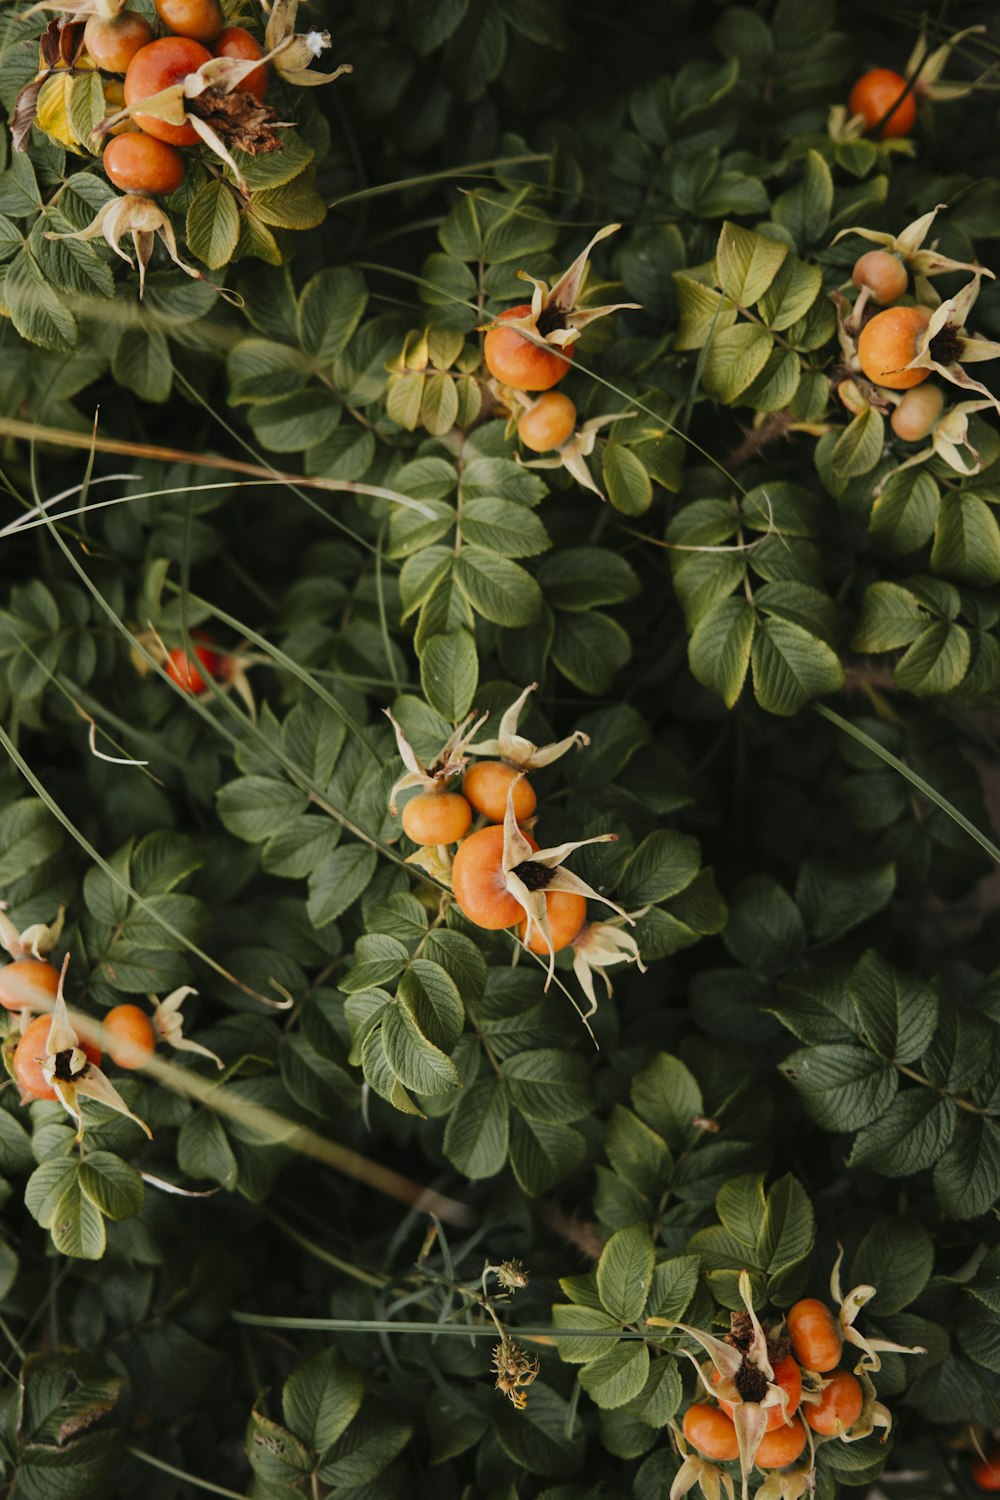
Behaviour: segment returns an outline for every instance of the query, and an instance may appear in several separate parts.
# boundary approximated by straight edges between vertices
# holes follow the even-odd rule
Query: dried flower
[[[65,909],[61,904],[56,917],[51,925],[40,923],[32,924],[20,932],[6,914],[7,902],[0,902],[0,944],[14,961],[32,957],[39,960],[57,945],[63,929]]]
[[[492,1357],[493,1368],[496,1372],[496,1388],[505,1393],[518,1410],[524,1410],[526,1399],[523,1390],[534,1382],[540,1371],[539,1357],[529,1354],[513,1340],[505,1335],[498,1344],[494,1346]]]
[[[1000,343],[970,335],[964,325],[980,290],[982,275],[991,274],[978,267],[970,282],[954,297],[941,302],[931,316],[929,324],[918,339],[917,353],[903,369],[929,369],[964,389],[976,391],[1000,412],[1000,401],[981,383],[969,378],[963,367],[963,362],[979,362],[1000,357]]]
[[[407,769],[404,775],[397,780],[390,791],[389,809],[392,814],[396,814],[398,794],[412,787],[420,787],[427,791],[441,790],[464,770],[469,758],[469,741],[489,716],[483,715],[477,719],[475,713],[471,713],[459,724],[430,762],[426,764],[418,757],[406,738],[402,728],[389,709],[382,710],[394,728],[399,754]]]
[[[173,228],[168,216],[155,200],[131,193],[110,199],[103,205],[90,225],[81,230],[67,233],[46,232],[45,238],[87,241],[103,237],[113,251],[135,270],[138,262],[140,300],[144,294],[146,269],[151,258],[156,239],[159,237],[171,259],[178,268],[194,279],[208,280],[200,271],[184,262],[179,255]],[[120,242],[127,235],[131,236],[136,262],[121,248]]]
[[[310,66],[331,44],[330,32],[314,30],[296,35],[295,28],[299,0],[275,0],[265,31],[265,44],[276,72],[286,81],[294,85],[308,87],[324,85],[353,70],[349,64],[342,64],[333,72],[326,74],[313,71]]]
[[[981,24],[967,27],[953,35],[943,44],[930,53],[927,39],[923,31],[912,51],[905,68],[906,77],[914,77],[913,93],[936,102],[948,102],[967,97],[977,87],[976,82],[964,83],[941,81],[941,75],[950,58],[952,50],[969,35],[986,32],[986,26]]]
[[[849,235],[854,235],[877,244],[898,255],[906,262],[915,276],[926,278],[956,270],[967,270],[992,276],[992,272],[985,271],[978,266],[953,260],[938,253],[933,245],[926,250],[923,246],[937,213],[947,205],[939,204],[932,210],[913,221],[897,235],[871,230],[862,226],[854,226],[844,229],[834,236],[832,244]]]
[[[182,986],[172,992],[162,1001],[151,995],[147,996],[155,1009],[152,1021],[155,1033],[173,1049],[188,1051],[207,1057],[214,1061],[220,1070],[225,1065],[220,1057],[209,1049],[183,1036],[183,1021],[180,1012],[184,1000],[190,995],[196,995],[197,991],[189,986]]]
[[[77,1125],[77,1141],[83,1137],[84,1123],[79,1103],[80,1097],[90,1098],[134,1121],[151,1140],[152,1133],[147,1125],[129,1109],[120,1095],[102,1071],[90,1061],[80,1044],[78,1032],[71,1023],[64,996],[64,982],[69,960],[68,954],[61,972],[43,1057],[39,1059],[44,1078]]]
[[[578,339],[582,330],[592,322],[617,310],[636,309],[641,305],[631,303],[607,305],[580,309],[577,305],[591,251],[596,244],[616,232],[622,226],[613,224],[599,230],[581,253],[551,287],[544,281],[520,269],[516,275],[522,280],[530,282],[534,288],[530,312],[519,318],[504,319],[501,326],[525,332],[539,342],[559,349],[567,348]]]
[[[510,1292],[527,1287],[529,1280],[528,1274],[522,1261],[517,1258],[511,1258],[501,1262],[498,1266],[488,1267],[496,1276],[499,1283],[505,1291]]]
[[[734,1488],[731,1476],[723,1469],[696,1453],[686,1453],[681,1466],[672,1483],[668,1500],[680,1500],[698,1484],[706,1500],[722,1500],[723,1495],[729,1500],[734,1500]],[[680,1438],[678,1445],[684,1447]]]
[[[932,428],[928,445],[918,451],[884,476],[874,491],[877,497],[889,479],[905,470],[919,465],[936,456],[946,463],[956,472],[966,477],[974,475],[980,471],[979,453],[968,441],[969,417],[982,410],[993,408],[996,403],[992,399],[961,402],[943,410]]]
[[[633,923],[650,909],[646,907],[638,911],[600,922],[585,923],[571,945],[573,953],[573,970],[590,1003],[587,1017],[598,1008],[593,975],[599,974],[605,985],[609,997],[613,992],[612,983],[606,971],[612,964],[635,963],[641,972],[646,973],[637,938],[623,930],[624,922]]]
[[[844,1252],[841,1246],[831,1274],[830,1288],[832,1300],[839,1305],[838,1317],[844,1340],[862,1350],[864,1357],[855,1368],[855,1374],[860,1377],[863,1372],[877,1373],[881,1366],[880,1353],[887,1352],[906,1354],[926,1353],[924,1346],[907,1347],[887,1340],[866,1338],[853,1325],[862,1308],[876,1295],[878,1289],[874,1285],[861,1284],[842,1295],[840,1273]]]
[[[523,771],[546,767],[572,748],[580,748],[590,744],[589,736],[581,731],[575,731],[562,740],[540,747],[517,733],[517,726],[529,694],[537,689],[538,683],[530,683],[502,715],[497,737],[465,746],[469,754],[499,758]]]
[[[602,501],[606,498],[593,479],[589,468],[585,460],[593,453],[599,432],[612,423],[636,415],[631,410],[619,413],[603,415],[585,421],[560,447],[554,455],[523,462],[525,467],[539,469],[565,468],[580,485],[596,494]]]

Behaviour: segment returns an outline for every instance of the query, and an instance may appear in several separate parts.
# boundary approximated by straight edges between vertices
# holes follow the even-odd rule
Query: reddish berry
[[[500,761],[485,760],[476,762],[466,770],[463,785],[464,795],[476,811],[494,823],[502,823],[505,818],[509,788],[519,775],[518,769]],[[520,823],[531,816],[537,805],[536,794],[527,779],[522,777],[514,788],[513,805],[516,820]]]
[[[862,329],[858,340],[858,359],[864,374],[875,383],[890,389],[908,389],[925,381],[931,373],[927,368],[903,368],[916,356],[918,339],[924,333],[930,320],[930,310],[921,306],[901,306],[887,309],[875,315]]]
[[[562,393],[550,391],[541,395],[519,419],[517,431],[521,442],[531,451],[540,453],[561,447],[575,430],[577,415],[576,409],[572,401]]]
[[[114,1063],[124,1069],[139,1069],[147,1057],[154,1051],[156,1039],[152,1024],[147,1014],[135,1004],[123,1004],[110,1009],[102,1020],[109,1055]]]
[[[118,16],[107,18],[92,14],[87,21],[84,32],[84,47],[91,60],[99,70],[116,73],[125,73],[134,55],[152,40],[152,30],[145,18],[133,11],[124,10]]]
[[[886,68],[877,68],[865,73],[853,86],[849,99],[849,110],[852,115],[861,115],[870,130],[892,110],[880,128],[880,136],[884,138],[904,136],[909,134],[916,122],[917,110],[913,92],[906,93],[906,81],[898,73]],[[897,100],[896,109],[891,108]]]
[[[796,1302],[789,1311],[787,1318],[788,1332],[794,1354],[802,1366],[819,1373],[827,1373],[839,1364],[843,1341],[840,1325],[826,1304],[817,1299],[807,1298]]]
[[[223,30],[216,39],[213,48],[215,56],[241,60],[252,60],[264,56],[264,50],[248,30],[234,25]],[[266,64],[246,75],[237,86],[239,90],[249,93],[260,102],[264,99],[268,86],[268,68]]]
[[[0,968],[0,1005],[13,1012],[50,1010],[58,992],[59,974],[49,963],[31,959],[19,959]]]
[[[528,339],[517,329],[494,326],[487,332],[484,342],[484,360],[491,374],[500,382],[514,389],[526,391],[545,391],[560,382],[568,372],[573,355],[573,345],[559,352]],[[521,304],[500,314],[499,323],[531,315],[531,304]]]
[[[47,1062],[46,1046],[51,1025],[51,1016],[44,1015],[35,1018],[28,1026],[19,1041],[13,1057],[14,1071],[24,1100],[35,1099],[57,1100],[58,1096],[45,1077],[41,1067]],[[79,1044],[91,1064],[99,1065],[102,1058],[101,1048],[82,1037]]]
[[[853,267],[852,280],[856,286],[868,288],[874,301],[881,306],[895,302],[905,294],[908,286],[908,273],[904,264],[894,255],[884,250],[872,250],[861,255]]]
[[[218,0],[155,0],[155,6],[158,17],[166,28],[177,35],[204,43],[215,40],[223,29],[224,17]]]
[[[212,54],[197,41],[183,36],[170,36],[151,42],[136,53],[128,67],[125,79],[125,101],[131,108],[179,83],[209,60]],[[146,133],[175,146],[196,145],[200,138],[190,124],[174,125],[139,110],[133,113],[134,122]]]
[[[156,195],[172,193],[178,189],[185,178],[185,162],[179,151],[158,138],[141,131],[134,131],[111,139],[104,150],[103,165],[109,180],[123,191]]]
[[[682,1427],[685,1439],[705,1457],[720,1462],[726,1462],[738,1458],[739,1450],[735,1427],[731,1419],[719,1407],[706,1404],[697,1404],[688,1408],[683,1417]]]
[[[402,814],[403,830],[412,841],[420,845],[446,845],[459,841],[468,832],[472,819],[472,810],[466,798],[458,793],[430,791],[418,794],[405,804]]]

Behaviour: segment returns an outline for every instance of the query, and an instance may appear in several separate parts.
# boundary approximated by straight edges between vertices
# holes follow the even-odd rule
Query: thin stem
[[[194,1487],[213,1494],[224,1497],[228,1500],[245,1500],[245,1496],[207,1480],[202,1479],[149,1454],[137,1447],[130,1445],[126,1450],[130,1455],[151,1466],[186,1482]]]

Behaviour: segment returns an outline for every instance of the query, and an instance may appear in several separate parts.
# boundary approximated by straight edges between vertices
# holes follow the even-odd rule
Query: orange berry
[[[761,1468],[782,1468],[794,1462],[801,1454],[806,1446],[807,1438],[806,1428],[800,1419],[796,1418],[790,1425],[779,1427],[765,1434],[757,1451],[754,1462]]]
[[[904,264],[894,255],[884,250],[873,250],[860,255],[853,268],[852,280],[856,286],[868,288],[874,301],[880,305],[887,305],[896,301],[905,294],[908,286],[908,273]]]
[[[838,1368],[831,1375],[828,1384],[821,1393],[819,1403],[806,1405],[803,1410],[806,1421],[812,1430],[823,1436],[836,1436],[851,1429],[860,1416],[864,1402],[864,1394],[860,1383],[852,1373]]]
[[[252,60],[264,56],[264,50],[251,33],[242,27],[232,26],[224,29],[215,40],[213,49],[215,57],[225,57],[237,60]],[[264,65],[246,75],[238,85],[239,90],[250,94],[260,102],[264,99],[268,86],[268,67]]]
[[[512,926],[525,918],[521,904],[506,890],[502,865],[504,834],[502,826],[493,824],[472,834],[459,845],[452,867],[452,882],[456,903],[465,916],[476,925],[488,930],[498,930]],[[539,846],[529,838],[533,850]]]
[[[683,1417],[682,1427],[685,1439],[704,1456],[713,1460],[724,1462],[738,1458],[739,1450],[735,1427],[731,1419],[718,1407],[705,1404],[697,1404],[688,1408]]]
[[[422,845],[446,845],[459,841],[467,833],[472,821],[472,810],[466,798],[458,793],[429,791],[417,795],[405,804],[402,814],[402,829],[413,842]]]
[[[930,310],[921,306],[901,306],[887,309],[877,314],[864,325],[858,340],[858,357],[863,373],[873,382],[891,389],[908,389],[926,380],[932,372],[925,368],[907,369],[903,368],[916,356],[919,337],[926,329],[931,317]]]
[[[51,1025],[51,1016],[44,1015],[35,1018],[28,1026],[18,1042],[13,1059],[14,1072],[20,1087],[23,1100],[34,1099],[57,1100],[58,1096],[46,1079],[42,1071],[42,1065],[47,1061],[46,1046]],[[101,1048],[81,1037],[80,1045],[90,1063],[99,1065],[102,1058]]]
[[[211,41],[218,37],[224,26],[224,16],[218,0],[155,0],[155,6],[158,17],[166,28],[177,35],[204,43]]]
[[[22,959],[9,963],[0,969],[0,1005],[13,1012],[50,1009],[58,990],[59,974],[50,964],[33,959]]]
[[[870,130],[892,109],[880,130],[881,139],[908,135],[917,121],[917,108],[913,92],[906,93],[906,81],[898,73],[886,68],[877,68],[869,71],[856,81],[849,96],[849,110],[852,115],[861,115]],[[898,100],[896,108],[891,107]]]
[[[840,1325],[826,1304],[817,1299],[808,1298],[795,1302],[787,1316],[788,1333],[794,1354],[801,1365],[819,1373],[829,1372],[839,1364],[843,1341]]]
[[[155,1033],[149,1017],[141,1008],[133,1004],[123,1004],[112,1008],[103,1018],[103,1026],[109,1054],[114,1064],[125,1069],[135,1069],[141,1067],[146,1057],[154,1052],[156,1041]]]
[[[140,130],[118,136],[108,142],[103,154],[103,167],[110,181],[124,191],[155,195],[172,193],[179,188],[185,177],[185,162],[179,151],[163,141]]]
[[[209,689],[206,677],[217,678],[229,676],[230,659],[216,650],[212,638],[203,632],[196,632],[192,637],[192,646],[190,654],[182,647],[170,649],[164,668],[169,679],[185,691],[197,696]]]
[[[519,330],[494,326],[486,334],[484,342],[484,360],[491,374],[500,382],[514,389],[526,391],[545,391],[559,383],[568,373],[574,350],[572,345],[559,353],[524,337]],[[531,304],[521,304],[506,310],[499,317],[499,322],[528,316],[531,312]]]
[[[540,453],[561,447],[575,430],[577,415],[574,403],[562,393],[551,391],[541,395],[519,419],[517,429],[520,440],[531,451]]]
[[[494,823],[502,823],[506,814],[508,790],[520,773],[517,768],[500,761],[477,761],[466,770],[463,783],[464,795],[476,811]],[[527,779],[522,777],[514,789],[513,804],[516,821],[520,823],[531,816],[537,805],[536,794]]]
[[[586,918],[586,898],[574,892],[553,891],[546,894],[546,911],[553,952],[558,952],[571,944],[578,934]],[[547,956],[550,950],[536,927],[527,946],[530,952]],[[517,932],[523,941],[527,923],[522,921]]]
[[[135,54],[152,40],[152,29],[144,17],[131,10],[124,10],[112,19],[92,14],[87,21],[83,36],[85,50],[97,68],[107,72],[124,73]]]
[[[775,1362],[772,1366],[776,1384],[786,1392],[788,1397],[787,1412],[782,1409],[781,1405],[766,1408],[767,1420],[766,1431],[772,1431],[786,1424],[786,1418],[790,1419],[799,1407],[802,1387],[801,1372],[799,1365],[790,1355]],[[732,1417],[735,1411],[735,1404],[720,1399],[719,1405]],[[721,1378],[716,1370],[713,1374],[713,1383],[718,1384]]]
[[[944,407],[944,393],[937,384],[927,383],[907,392],[898,403],[890,418],[890,424],[895,434],[905,441],[914,442],[921,440],[930,434]]]
[[[973,1482],[980,1490],[988,1492],[1000,1492],[1000,1448],[989,1453],[985,1459],[979,1459],[971,1466],[970,1475]]]
[[[129,63],[125,79],[125,100],[130,107],[141,104],[145,100],[178,83],[211,59],[212,54],[197,41],[183,36],[168,36],[152,42],[138,51]],[[174,125],[138,110],[133,117],[139,127],[150,135],[175,146],[197,145],[200,137],[190,124]]]

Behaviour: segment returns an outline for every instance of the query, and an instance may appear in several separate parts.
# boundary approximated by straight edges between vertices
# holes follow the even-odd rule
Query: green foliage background
[[[971,1437],[1000,1426],[1000,1022],[993,845],[1000,668],[1000,450],[993,416],[973,419],[980,471],[964,480],[937,459],[877,485],[913,450],[836,402],[833,289],[847,281],[859,241],[830,242],[850,224],[894,231],[937,204],[944,253],[995,264],[1000,221],[995,82],[923,114],[911,147],[830,138],[827,115],[866,66],[902,67],[921,26],[920,7],[825,0],[567,6],[559,0],[361,0],[313,10],[354,74],[289,102],[301,124],[292,177],[232,214],[226,183],[192,178],[169,205],[208,281],[153,263],[145,302],[109,250],[43,236],[86,223],[109,192],[96,166],[34,133],[29,153],[0,156],[0,401],[4,595],[0,624],[0,889],[20,927],[69,906],[70,1000],[93,1012],[193,983],[187,1023],[226,1069],[188,1058],[121,1087],[156,1139],[95,1107],[81,1153],[60,1107],[0,1094],[0,1466],[9,1497],[378,1496],[647,1500],[665,1495],[679,1463],[668,1425],[695,1389],[674,1337],[635,1337],[648,1315],[724,1327],[742,1267],[777,1316],[799,1295],[824,1296],[839,1242],[849,1280],[878,1286],[865,1326],[926,1353],[885,1357],[877,1388],[896,1416],[892,1439],[823,1447],[816,1495],[873,1489],[884,1464],[894,1497],[968,1496]],[[497,717],[529,681],[539,683],[524,729],[537,742],[584,728],[592,746],[536,776],[546,842],[616,832],[572,866],[640,917],[636,932],[649,972],[620,968],[587,1029],[568,967],[550,988],[508,935],[477,931],[412,867],[387,795],[400,770],[385,705],[429,757],[471,707]],[[565,386],[584,418],[629,411],[598,439],[590,467],[606,503],[559,469],[526,469],[481,379],[479,325],[524,294],[517,270],[551,276],[606,222],[623,228],[595,252],[588,299],[643,304],[587,330]],[[521,1413],[491,1388],[489,1324],[476,1300],[482,1266],[514,1255],[531,1280],[501,1312],[511,1329],[558,1329]],[[220,686],[187,696],[157,666],[149,632],[179,646],[203,628],[247,665],[258,714]],[[952,1],[929,18],[932,40],[983,20],[993,29],[958,49],[949,76],[977,78],[1000,45],[990,5]],[[37,66],[37,33],[10,2],[0,16],[0,101],[7,110]],[[1000,337],[1000,299],[988,283],[976,305],[976,328]]]

